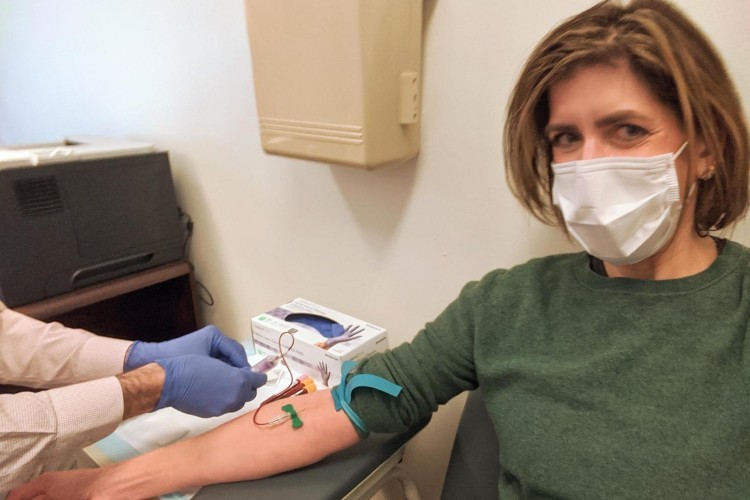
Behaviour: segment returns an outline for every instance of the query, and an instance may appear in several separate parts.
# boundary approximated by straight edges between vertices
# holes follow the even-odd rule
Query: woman
[[[96,493],[113,497],[151,496],[192,486],[259,477],[308,464],[357,441],[364,432],[396,431],[408,426],[460,392],[481,386],[499,438],[503,471],[498,489],[501,498],[750,498],[750,352],[745,353],[750,303],[742,299],[750,282],[750,251],[739,244],[711,237],[708,232],[728,227],[745,213],[748,199],[748,134],[737,95],[716,52],[702,34],[681,13],[662,0],[636,0],[624,7],[607,0],[561,24],[539,44],[524,68],[511,98],[505,136],[507,178],[519,200],[539,219],[562,228],[583,245],[587,252],[537,259],[508,270],[498,270],[466,286],[458,298],[408,344],[361,362],[356,371],[380,375],[404,388],[397,397],[366,388],[354,391],[348,415],[325,391],[293,400],[304,426],[261,427],[247,415],[198,437],[105,469],[49,474],[10,495],[21,499],[42,492],[79,497]],[[263,420],[282,413],[280,401],[261,410]],[[364,429],[354,428],[358,416]]]

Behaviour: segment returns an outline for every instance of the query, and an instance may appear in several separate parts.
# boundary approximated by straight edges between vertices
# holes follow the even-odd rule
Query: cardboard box
[[[252,332],[256,350],[258,354],[274,355],[279,352],[279,343],[281,343],[281,351],[292,369],[307,374],[315,380],[319,387],[334,386],[340,382],[340,370],[344,361],[361,359],[375,352],[381,352],[389,348],[385,329],[365,321],[328,308],[302,298],[297,298],[291,302],[275,308],[252,319]],[[329,372],[329,379],[325,385],[325,371]],[[284,332],[294,332],[285,335]]]

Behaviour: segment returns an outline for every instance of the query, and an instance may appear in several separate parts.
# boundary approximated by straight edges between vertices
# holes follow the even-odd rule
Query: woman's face
[[[552,147],[553,161],[558,163],[571,161],[614,156],[629,156],[644,157],[676,152],[686,140],[686,136],[678,119],[670,109],[656,98],[652,92],[630,69],[625,63],[615,66],[597,65],[584,67],[574,72],[572,76],[552,86],[549,92],[550,117],[545,133]],[[684,181],[684,171],[679,180]]]
[[[580,68],[568,78],[553,85],[549,91],[549,121],[544,132],[551,145],[552,161],[558,163],[607,157],[647,157],[677,152],[687,140],[680,121],[672,110],[658,99],[648,86],[635,75],[625,63],[614,66],[596,65]],[[621,271],[618,276],[656,276],[655,265],[659,262],[672,262],[675,277],[682,275],[684,261],[674,256],[687,254],[684,249],[695,250],[698,246],[694,224],[695,197],[685,198],[685,203],[675,236],[667,248],[675,249],[670,253],[665,250],[659,255],[637,264],[648,272],[630,275]],[[687,146],[691,154],[680,156],[676,161],[676,171],[683,196],[687,185],[692,185],[708,166],[708,159],[701,150],[705,146],[697,139]],[[694,169],[688,168],[687,158],[694,162]],[[687,181],[690,170],[693,178]],[[710,251],[716,252],[712,242]]]

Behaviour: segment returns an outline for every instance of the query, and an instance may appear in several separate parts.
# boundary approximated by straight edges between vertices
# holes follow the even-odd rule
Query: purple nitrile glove
[[[154,410],[168,407],[172,407],[182,412],[201,417],[212,417],[239,410],[249,401],[255,398],[257,388],[263,386],[267,379],[265,374],[253,372],[249,367],[237,368],[219,360],[199,355],[186,355],[172,358],[154,360],[165,370],[165,380],[160,399]]]
[[[130,348],[124,364],[124,370],[128,371],[158,360],[187,355],[200,355],[215,358],[237,368],[245,368],[249,366],[244,348],[236,341],[225,336],[213,324],[191,333],[169,341],[153,343],[149,342],[136,341]]]

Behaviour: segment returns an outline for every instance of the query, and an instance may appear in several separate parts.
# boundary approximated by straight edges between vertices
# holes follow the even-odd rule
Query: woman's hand
[[[22,500],[33,499],[37,500],[74,499],[86,500],[91,499],[111,499],[116,498],[105,493],[101,480],[107,472],[107,468],[96,468],[92,469],[81,469],[65,471],[58,471],[45,473],[29,482],[10,491],[7,500]]]

